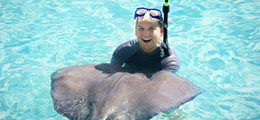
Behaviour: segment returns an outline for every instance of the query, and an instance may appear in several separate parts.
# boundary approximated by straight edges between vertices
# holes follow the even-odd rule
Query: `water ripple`
[[[147,0],[114,0],[88,1],[84,0],[64,1],[49,1],[38,0],[18,1],[0,1],[0,95],[4,97],[0,97],[0,119],[66,119],[54,111],[50,93],[50,74],[61,67],[80,64],[109,62],[113,52],[118,45],[130,39],[135,39],[134,28],[135,22],[133,18],[134,11],[136,7],[154,7],[160,9],[163,3],[162,1]],[[259,91],[260,41],[260,4],[259,0],[235,0],[231,1],[219,0],[194,1],[188,0],[181,1],[170,1],[171,9],[169,16],[169,39],[170,47],[174,48],[178,54],[182,64],[180,69],[177,74],[191,81],[206,90],[204,93],[192,101],[182,106],[172,115],[172,111],[164,113],[159,119],[206,119],[210,120],[219,119],[259,119]]]

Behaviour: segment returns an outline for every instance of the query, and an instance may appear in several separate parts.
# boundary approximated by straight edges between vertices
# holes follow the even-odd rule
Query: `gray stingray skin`
[[[52,83],[51,84],[51,95],[53,100],[55,111],[72,120],[148,120],[159,113],[172,108],[175,108],[191,100],[204,91],[187,80],[167,71],[160,71],[154,74],[151,78],[147,78],[144,73],[130,73],[123,69],[109,64],[98,64],[94,65],[87,65],[67,67],[54,72],[51,76]]]

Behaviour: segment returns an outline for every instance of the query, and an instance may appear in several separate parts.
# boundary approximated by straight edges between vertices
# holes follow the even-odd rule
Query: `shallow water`
[[[161,9],[164,1],[148,0],[101,0],[97,2],[93,0],[67,0],[63,1],[49,0],[27,0],[0,0],[0,115],[0,119],[11,120],[37,119],[48,120],[66,119],[54,110],[52,100],[50,94],[50,74],[56,70],[66,66],[109,62],[113,52],[118,45],[128,40],[135,38],[134,31],[135,22],[133,18],[135,8],[142,6]],[[199,120],[202,119],[212,120],[219,119],[249,119],[253,120],[260,119],[260,80],[260,0],[235,0],[231,1],[217,0],[194,1],[190,0],[183,0],[181,1],[170,1],[171,10],[169,14],[169,39],[170,47],[174,48],[178,54],[182,64],[180,69],[176,74],[189,80],[206,90],[205,92],[193,100],[180,107],[175,111],[171,110],[152,118],[164,120],[171,119]]]

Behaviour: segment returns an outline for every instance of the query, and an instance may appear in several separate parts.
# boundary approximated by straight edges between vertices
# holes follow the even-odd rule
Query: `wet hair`
[[[162,28],[163,26],[163,18],[159,20],[158,23],[159,27]],[[136,19],[136,25],[137,23],[139,18]]]
[[[158,23],[160,28],[164,27],[163,26],[163,19],[164,18],[160,19]]]

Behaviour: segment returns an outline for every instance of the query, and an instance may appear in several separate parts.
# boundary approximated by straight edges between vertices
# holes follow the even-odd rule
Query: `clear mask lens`
[[[147,11],[146,9],[140,9],[138,10],[137,10],[136,14],[140,15],[144,15]]]
[[[161,15],[159,11],[154,10],[150,10],[150,14],[153,16],[160,16]]]

